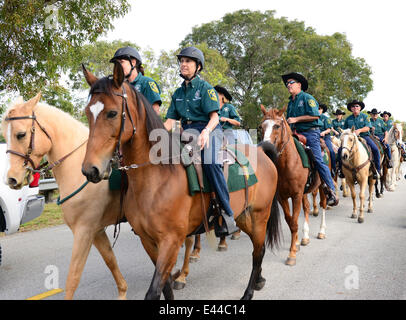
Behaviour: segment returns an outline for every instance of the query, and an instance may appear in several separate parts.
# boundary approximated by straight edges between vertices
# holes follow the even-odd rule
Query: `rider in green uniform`
[[[391,151],[390,147],[387,143],[388,135],[388,131],[386,131],[385,123],[382,119],[378,118],[379,113],[375,107],[371,111],[367,111],[367,113],[371,116],[370,120],[372,127],[372,134],[374,134],[380,141],[384,147],[388,160],[387,166],[388,168],[392,168],[393,167],[391,159]]]

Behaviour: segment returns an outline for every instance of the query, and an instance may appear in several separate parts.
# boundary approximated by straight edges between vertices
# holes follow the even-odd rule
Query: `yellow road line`
[[[60,293],[64,291],[63,289],[54,289],[49,291],[48,291],[35,296],[31,297],[25,300],[40,300],[56,294]]]

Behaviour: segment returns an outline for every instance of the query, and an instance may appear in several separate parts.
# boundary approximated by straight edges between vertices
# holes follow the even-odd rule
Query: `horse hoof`
[[[258,280],[254,286],[254,290],[259,291],[265,286],[266,280],[265,278],[262,278]]]
[[[232,234],[231,239],[232,240],[239,240],[240,238],[240,233],[236,234]]]
[[[369,213],[373,213],[373,209],[371,208],[369,208],[367,212]]]
[[[363,223],[364,222],[364,218],[360,217],[358,219],[358,223]]]
[[[357,215],[356,214],[352,214],[351,218],[353,219],[357,218]]]
[[[217,251],[222,252],[228,251],[227,250],[227,246],[221,245],[219,245],[217,249]]]
[[[200,257],[194,256],[190,256],[189,258],[189,262],[192,263],[198,262],[199,258]]]
[[[186,286],[186,283],[178,281],[174,281],[173,284],[173,289],[177,290],[181,290],[185,288],[184,287]]]
[[[381,194],[376,194],[376,198],[381,198]]]
[[[324,240],[325,238],[325,234],[321,233],[318,233],[317,239],[321,239]]]
[[[304,246],[308,245],[310,241],[311,240],[307,238],[306,240],[305,238],[301,240],[301,245]]]
[[[296,264],[296,258],[294,258],[288,257],[286,261],[285,262],[286,265],[291,266],[295,266]]]
[[[318,212],[314,212],[311,214],[315,217],[316,217],[320,214]]]

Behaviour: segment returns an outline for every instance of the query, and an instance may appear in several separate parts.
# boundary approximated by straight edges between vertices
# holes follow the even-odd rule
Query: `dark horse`
[[[89,103],[86,108],[90,131],[86,154],[81,170],[90,182],[97,183],[107,174],[113,155],[122,150],[122,161],[124,166],[133,167],[127,171],[128,188],[123,201],[123,209],[125,216],[135,232],[141,239],[143,245],[155,266],[155,271],[145,299],[159,299],[163,292],[165,299],[173,299],[171,272],[176,262],[179,250],[186,237],[200,226],[205,216],[204,208],[208,208],[211,195],[198,193],[193,196],[189,193],[187,176],[183,165],[178,163],[166,164],[154,164],[150,156],[151,148],[157,146],[149,138],[154,129],[164,130],[163,124],[145,98],[124,81],[124,74],[120,64],[115,64],[113,77],[99,79],[83,68],[85,78],[91,87]],[[245,210],[245,189],[230,193],[230,201],[238,226],[249,235],[253,245],[252,269],[248,285],[242,298],[251,299],[255,290],[262,288],[266,281],[261,275],[261,267],[265,249],[265,241],[272,248],[279,244],[279,212],[276,199],[277,171],[273,163],[263,150],[254,146],[242,145],[238,149],[244,153],[251,163],[257,163],[253,167],[259,181],[248,189],[248,210]]]

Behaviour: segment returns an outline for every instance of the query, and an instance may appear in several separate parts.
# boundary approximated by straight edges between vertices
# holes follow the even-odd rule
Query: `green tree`
[[[231,90],[247,127],[256,128],[261,116],[259,108],[259,103],[280,107],[288,102],[288,93],[281,80],[281,75],[292,71],[304,73],[309,82],[309,93],[313,94],[318,100],[327,104],[332,108],[343,105],[348,100],[352,98],[364,98],[372,88],[371,71],[363,59],[351,57],[351,45],[343,34],[336,33],[331,36],[320,36],[311,28],[306,28],[303,22],[295,21],[289,21],[285,18],[274,18],[275,11],[261,12],[257,11],[241,10],[233,13],[226,14],[221,20],[208,23],[194,28],[182,43],[207,43],[208,47],[215,49],[226,59],[230,70],[225,75],[233,80],[233,86]]]
[[[0,90],[19,91],[26,99],[48,86],[56,87],[61,76],[67,69],[66,61],[69,55],[78,51],[84,44],[95,41],[97,38],[113,28],[112,20],[124,16],[130,9],[129,0],[67,0],[63,1],[53,0],[5,0],[0,2]]]

